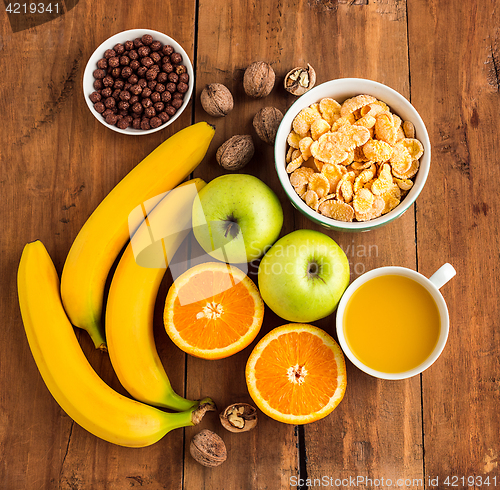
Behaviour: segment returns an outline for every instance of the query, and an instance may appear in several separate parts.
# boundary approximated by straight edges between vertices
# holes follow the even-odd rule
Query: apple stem
[[[326,281],[320,276],[320,270],[321,268],[317,262],[311,261],[313,262],[308,263],[307,274],[309,278],[319,278],[326,285]]]
[[[227,226],[224,235],[226,239],[230,233],[233,238],[234,238],[238,235],[239,231],[239,227],[236,219],[232,215],[227,218],[226,223]]]
[[[225,234],[226,239],[229,234],[234,224],[233,222],[229,222],[231,223],[226,229]]]

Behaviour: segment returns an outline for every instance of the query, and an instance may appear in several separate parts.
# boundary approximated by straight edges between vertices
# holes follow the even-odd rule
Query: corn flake
[[[318,110],[316,110],[310,107],[302,109],[294,119],[292,125],[293,129],[296,133],[302,137],[306,136],[310,129],[311,125],[316,119],[321,118],[321,115]]]
[[[304,160],[303,159],[302,155],[299,155],[299,156],[291,160],[291,162],[287,165],[286,170],[287,173],[291,173],[293,172],[301,166]]]
[[[315,191],[318,197],[321,198],[328,194],[330,189],[330,183],[328,179],[324,174],[320,173],[314,173],[309,177],[308,190]]]
[[[357,212],[355,214],[357,221],[367,221],[379,217],[382,213],[385,207],[385,203],[383,199],[379,196],[375,196],[371,207],[369,211],[365,213],[361,213]]]
[[[354,150],[356,147],[364,145],[368,140],[370,136],[368,129],[362,126],[354,125],[347,125],[340,128],[338,132],[336,132],[340,134],[340,140],[343,147],[348,151]]]
[[[353,207],[356,213],[366,214],[371,210],[375,197],[370,190],[364,188],[360,188],[355,194],[353,198]]]
[[[394,181],[399,187],[402,191],[406,191],[412,188],[413,184],[413,181],[409,179],[401,179],[394,177]]]
[[[335,193],[338,185],[344,174],[347,173],[346,167],[338,165],[328,164],[324,164],[321,171],[323,175],[327,178],[330,184],[329,193]]]
[[[302,185],[294,187],[295,192],[301,197],[304,195],[307,190],[307,184],[302,184]]]
[[[346,116],[351,113],[352,113],[366,105],[376,102],[378,100],[374,97],[369,95],[359,95],[346,100],[341,106],[340,113],[342,117]]]
[[[400,173],[404,173],[408,171],[411,165],[412,158],[409,152],[402,142],[396,144],[393,148],[393,152],[389,161],[393,169]]]
[[[311,130],[311,136],[313,140],[316,140],[321,136],[329,131],[330,131],[330,125],[327,121],[322,118],[317,118],[311,125],[310,132]]]
[[[314,173],[314,169],[307,167],[302,167],[295,170],[290,176],[290,181],[293,187],[299,187],[303,185],[307,185],[309,181],[309,177]]]
[[[418,160],[422,156],[424,151],[422,143],[419,140],[411,138],[402,139],[401,143],[407,150],[413,160]]]
[[[385,193],[380,196],[384,201],[385,205],[382,214],[386,214],[396,207],[400,203],[401,195],[401,190],[397,184],[393,184]]]
[[[310,147],[313,142],[313,138],[309,137],[306,136],[299,141],[299,149],[304,160],[304,161],[308,160],[311,156],[311,154]]]
[[[382,106],[379,104],[374,103],[363,106],[360,110],[361,116],[365,116],[369,115],[373,117],[374,117],[381,112],[388,111],[389,109]]]
[[[410,138],[411,139],[415,138],[415,128],[412,122],[410,121],[404,121],[403,126],[403,130],[406,138]]]
[[[319,103],[319,108],[323,119],[327,121],[327,123],[331,126],[336,120],[340,118],[340,113],[341,105],[335,100],[331,98],[322,98]]]
[[[406,172],[401,172],[393,167],[392,168],[392,172],[394,176],[400,179],[409,179],[415,176],[419,168],[419,160],[413,160],[409,168]]]
[[[342,163],[348,156],[348,148],[344,148],[343,144],[345,139],[339,132],[332,133],[328,132],[323,135],[316,141],[311,144],[310,150],[313,157],[325,163]]]
[[[320,204],[318,211],[323,215],[339,221],[349,222],[353,221],[354,215],[354,209],[348,204],[331,199],[327,200]]]
[[[355,124],[359,126],[361,126],[365,127],[369,129],[375,126],[376,121],[375,117],[374,117],[370,115],[366,115],[356,120]]]
[[[301,137],[302,136],[298,135],[295,131],[291,131],[293,132],[290,132],[287,138],[287,142],[291,148],[297,149],[299,148],[299,144]]]
[[[378,177],[371,187],[371,190],[374,195],[380,195],[386,192],[393,184],[393,179],[391,171],[391,166],[388,164],[384,164],[380,173]]]
[[[392,146],[384,141],[370,139],[362,146],[365,157],[369,160],[376,162],[383,162],[387,161],[391,158],[393,151]]]
[[[337,200],[348,203],[352,200],[354,193],[353,187],[353,183],[355,176],[352,172],[348,172],[350,173],[345,174],[340,181],[337,186],[336,192]]]
[[[301,196],[308,206],[315,210],[317,210],[319,203],[319,198],[317,194],[314,190],[308,190]]]
[[[374,133],[377,139],[388,143],[391,145],[394,145],[397,133],[397,128],[395,128],[394,123],[393,115],[389,112],[382,112],[376,115],[376,122],[374,128]]]

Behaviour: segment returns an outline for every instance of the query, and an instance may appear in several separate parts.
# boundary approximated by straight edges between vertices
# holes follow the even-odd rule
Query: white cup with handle
[[[353,364],[366,373],[378,378],[395,380],[408,378],[419,374],[432,365],[443,351],[448,337],[449,329],[449,315],[447,305],[439,289],[455,276],[456,272],[451,264],[446,263],[429,278],[409,268],[393,266],[376,268],[365,273],[352,282],[343,295],[338,307],[336,317],[336,326],[339,343],[345,354]],[[440,330],[436,345],[428,357],[416,367],[400,372],[385,372],[371,368],[358,359],[349,346],[345,333],[345,318],[346,308],[353,294],[361,286],[370,280],[385,275],[393,275],[406,277],[415,281],[426,289],[430,294],[435,302],[438,309],[440,321]]]

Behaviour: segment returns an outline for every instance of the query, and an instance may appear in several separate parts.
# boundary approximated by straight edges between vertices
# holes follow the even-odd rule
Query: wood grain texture
[[[201,0],[199,6],[197,64],[196,121],[205,120],[216,125],[216,134],[205,160],[194,173],[208,181],[226,172],[215,161],[215,152],[224,141],[236,134],[251,134],[255,145],[255,156],[241,172],[258,176],[276,192],[284,208],[285,220],[282,235],[294,230],[294,213],[280,185],[274,169],[273,148],[260,140],[253,129],[252,120],[257,111],[266,106],[274,106],[284,112],[293,99],[281,88],[282,78],[288,66],[294,62],[293,51],[285,46],[287,40],[285,6],[281,1],[277,5],[263,1],[228,1],[221,10],[220,3],[213,0]],[[189,456],[188,447],[191,437],[199,428],[186,429],[185,488],[221,488],[234,490],[288,488],[290,476],[298,474],[297,434],[293,426],[281,424],[259,413],[258,428],[248,433],[232,434],[222,428],[218,420],[206,417],[200,427],[208,427],[223,437],[228,449],[228,460],[220,467],[210,470],[201,467]],[[220,410],[232,403],[243,401],[253,404],[247,391],[244,374],[246,362],[255,343],[230,358],[218,361],[206,361],[189,357],[187,367],[187,396],[191,396],[203,389],[208,395],[213,396]],[[245,68],[256,60],[268,61],[276,72],[277,78],[274,90],[265,99],[252,99],[245,94],[242,81]],[[198,100],[204,85],[215,82],[225,84],[234,96],[234,110],[224,118],[214,118],[207,115]],[[284,322],[266,309],[263,327],[258,338]],[[250,269],[250,277],[256,282],[255,269]]]
[[[423,376],[423,419],[426,475],[442,482],[450,475],[465,476],[465,481],[458,480],[457,488],[471,488],[467,481],[467,475],[489,477],[493,488],[493,477],[499,478],[500,454],[498,407],[500,398],[499,364],[500,344],[499,309],[497,300],[499,257],[498,193],[496,183],[498,173],[490,164],[498,160],[498,133],[499,115],[499,28],[500,15],[496,1],[468,2],[467,7],[459,1],[448,2],[445,9],[440,2],[428,1],[409,5],[410,66],[412,73],[426,73],[426,77],[412,76],[412,100],[426,122],[433,147],[433,158],[428,182],[417,204],[418,263],[420,271],[428,277],[447,260],[457,269],[457,276],[441,289],[450,311],[450,331],[447,345],[441,357]]]
[[[146,27],[170,33],[193,57],[195,2],[183,2],[182,8],[157,0],[149,1],[147,10],[142,3],[81,2],[63,16],[51,22],[13,34],[6,18],[1,19],[1,60],[16,60],[3,63],[3,88],[23,86],[14,98],[1,97],[1,108],[8,132],[3,137],[0,173],[1,205],[0,264],[2,279],[1,310],[4,316],[4,326],[0,332],[0,385],[2,389],[0,399],[0,450],[4,456],[0,465],[0,487],[19,490],[24,488],[74,490],[130,488],[136,486],[153,490],[164,488],[182,488],[183,430],[174,431],[153,447],[138,450],[113,446],[90,435],[71,421],[55,403],[40,377],[31,356],[22,325],[17,301],[16,278],[17,266],[24,244],[35,239],[42,239],[60,272],[70,246],[84,222],[109,191],[138,163],[167,137],[191,123],[190,106],[173,125],[153,135],[133,137],[119,134],[104,128],[87,109],[82,90],[82,79],[86,61],[98,45],[113,34],[126,29]],[[174,387],[182,393],[184,389],[184,354],[167,342],[165,335],[159,338],[159,349]],[[123,393],[106,355],[94,350],[86,333],[78,331],[78,335],[87,357],[106,382]]]
[[[0,154],[0,269],[1,273],[0,306],[4,321],[0,333],[0,488],[11,490],[119,490],[131,488],[199,490],[270,490],[294,488],[292,477],[347,479],[351,477],[410,479],[402,488],[439,488],[428,480],[437,477],[442,489],[447,475],[489,477],[500,485],[499,400],[500,314],[497,298],[497,278],[500,267],[496,172],[500,88],[499,11],[496,1],[378,0],[247,0],[170,2],[66,1],[65,15],[23,31],[4,14],[0,21],[0,56],[2,60],[2,94],[0,108],[4,121]],[[259,141],[252,127],[252,116],[263,106],[274,106],[284,112],[296,99],[280,88],[287,70],[309,62],[317,70],[318,83],[338,77],[365,77],[387,84],[410,99],[423,118],[430,133],[433,155],[428,182],[416,203],[401,219],[373,232],[357,234],[326,232],[343,247],[349,259],[353,279],[367,270],[384,265],[399,265],[417,269],[428,277],[446,261],[452,262],[459,274],[441,290],[450,308],[451,332],[443,355],[423,376],[396,382],[375,380],[348,363],[348,388],[344,399],[330,417],[300,429],[273,421],[261,413],[255,431],[233,435],[222,428],[216,414],[208,414],[200,426],[173,432],[150,448],[132,449],[110,445],[83,431],[57,406],[42,381],[28,347],[17,303],[16,270],[24,244],[41,238],[60,272],[68,250],[85,220],[120,179],[169,135],[194,121],[207,120],[218,128],[207,158],[194,174],[208,181],[225,172],[215,163],[215,149],[232,134],[253,134],[257,153],[244,171],[263,179],[278,195],[286,215],[282,235],[301,227],[321,230],[292,208],[275,175],[272,148]],[[118,31],[146,26],[167,33],[181,43],[196,64],[196,93],[185,114],[168,129],[148,136],[129,137],[106,130],[89,112],[82,96],[82,77],[86,61],[97,45]],[[244,381],[244,367],[253,345],[231,358],[214,362],[187,357],[169,341],[162,325],[163,302],[172,280],[168,272],[158,297],[155,314],[155,335],[158,351],[176,391],[188,397],[213,396],[220,409],[236,401],[251,402]],[[203,427],[217,431],[227,444],[228,460],[220,468],[204,469],[189,456],[189,439]],[[270,62],[277,74],[275,89],[267,99],[252,100],[243,93],[243,70],[255,59]],[[201,108],[198,97],[205,83],[222,82],[234,93],[235,109],[224,119],[209,118]],[[77,331],[82,347],[97,372],[115,389],[123,393],[106,355],[95,351],[85,331]],[[267,309],[261,336],[285,322]],[[175,261],[183,262],[200,254],[192,237]],[[336,337],[333,317],[314,323]],[[459,479],[455,488],[472,488]],[[354,488],[375,488],[363,481]],[[255,266],[249,273],[255,281]]]

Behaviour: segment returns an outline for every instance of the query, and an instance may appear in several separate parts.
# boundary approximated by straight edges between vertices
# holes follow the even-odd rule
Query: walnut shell
[[[190,452],[193,458],[199,463],[207,467],[215,467],[221,465],[227,458],[227,451],[224,441],[215,433],[207,429],[204,429],[193,436],[190,445]]]
[[[316,80],[316,75],[315,71],[309,63],[306,67],[297,67],[293,69],[285,76],[284,83],[284,87],[287,91],[296,96],[302,95],[315,86]]]
[[[206,86],[201,93],[201,103],[205,111],[210,115],[216,117],[224,117],[233,109],[234,103],[232,94],[227,87],[219,83],[213,83]]]
[[[242,168],[250,161],[254,154],[254,146],[252,138],[250,135],[235,135],[222,144],[218,149],[216,153],[216,159],[219,164],[220,165],[227,170],[238,170]]]
[[[257,423],[257,411],[255,407],[246,403],[237,403],[230,405],[220,413],[221,424],[228,430],[235,433],[249,431],[256,427]]]
[[[246,70],[244,74],[243,83],[244,89],[247,95],[254,98],[261,98],[269,95],[274,86],[275,80],[275,73],[272,67],[264,61],[258,61],[251,64]]]
[[[256,132],[260,139],[266,143],[272,145],[274,144],[278,128],[283,117],[281,111],[274,107],[264,107],[253,117],[253,125]]]

